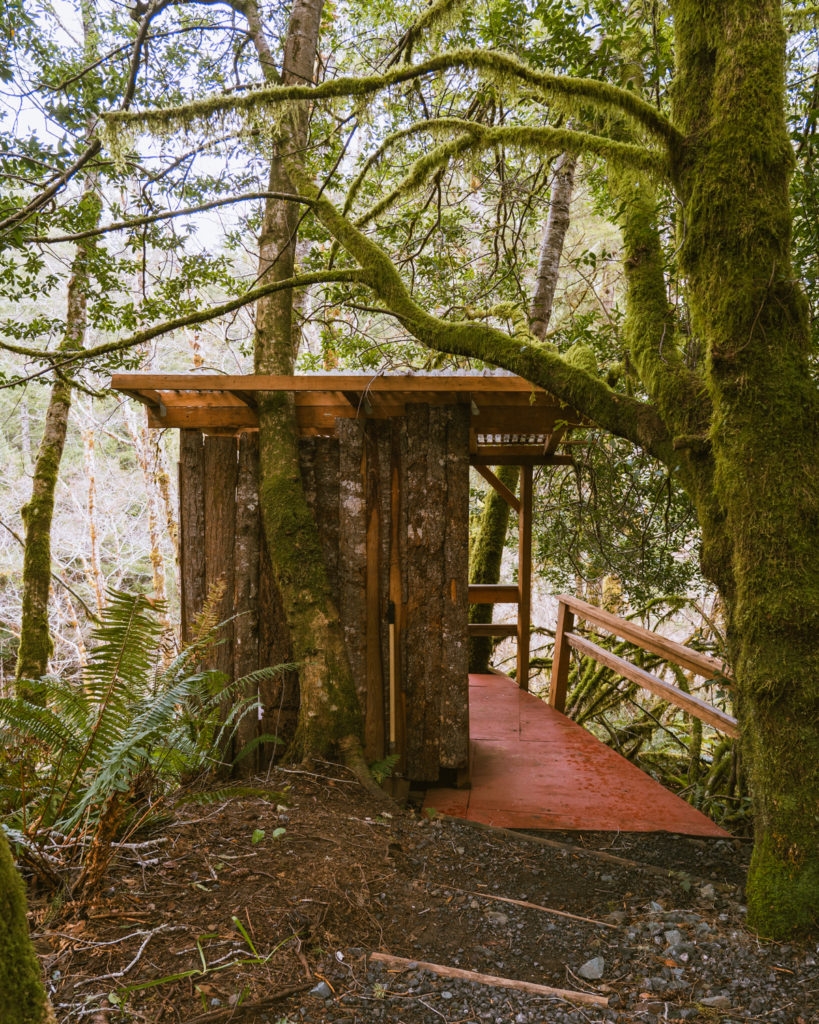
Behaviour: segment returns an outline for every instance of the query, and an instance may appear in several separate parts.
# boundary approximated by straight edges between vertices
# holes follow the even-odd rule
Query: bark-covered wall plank
[[[446,509],[445,516],[443,609],[442,624],[441,731],[440,763],[443,767],[462,769],[467,767],[469,753],[468,667],[469,652],[467,623],[468,619],[468,587],[469,416],[469,408],[462,405],[447,408],[445,456],[446,460]]]
[[[357,419],[337,419],[336,426],[339,442],[339,556],[338,567],[339,589],[339,611],[352,672],[362,711],[366,711],[366,539],[367,525],[365,483],[362,471],[364,456],[364,423]]]
[[[230,676],[233,671],[233,650],[234,622],[227,622],[233,613],[234,561],[237,467],[237,448],[235,438],[207,435],[204,444],[204,465],[205,487],[204,521],[205,579],[208,592],[218,583],[223,587],[223,594],[218,606],[218,621],[225,622],[217,634],[221,642],[212,648],[208,656],[209,665]]]
[[[204,525],[205,504],[204,489],[204,437],[200,430],[181,430],[178,474],[179,488],[181,609],[181,630],[183,643],[190,643],[194,623],[203,606],[206,590],[205,576]]]
[[[236,490],[236,511],[234,553],[234,654],[233,676],[238,679],[251,673],[260,667],[259,654],[259,584],[261,528],[258,471],[258,436],[255,432],[241,434],[238,440],[238,470]],[[245,716],[239,724],[237,732],[237,744],[238,750],[258,733],[258,716],[252,713]],[[251,770],[255,765],[255,758],[249,758],[244,765],[245,770]],[[255,697],[255,691],[244,695]]]

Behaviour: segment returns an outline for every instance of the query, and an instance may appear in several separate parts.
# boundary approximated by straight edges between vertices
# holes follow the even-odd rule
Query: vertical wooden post
[[[239,436],[238,471],[236,490],[236,514],[234,544],[234,580],[233,603],[234,624],[233,678],[238,679],[260,668],[259,649],[259,622],[260,520],[258,466],[258,434],[245,432]],[[237,727],[236,745],[239,750],[258,734],[258,715],[254,712],[244,716]],[[253,774],[260,766],[258,758],[260,752],[256,750],[253,755],[243,760],[240,770],[244,774]],[[257,686],[242,696],[256,696]]]
[[[204,439],[200,430],[182,429],[180,433],[179,480],[181,627],[182,644],[188,643],[192,640],[193,625],[203,606],[206,592],[205,571],[205,486]]]
[[[519,687],[528,691],[530,652],[531,583],[533,478],[533,467],[524,465],[521,469],[520,486],[519,532],[518,585],[519,592],[517,628],[517,667],[516,674]]]
[[[380,529],[380,499],[378,449],[374,423],[370,421],[365,425],[364,444],[365,504],[366,520],[366,647],[365,756],[369,762],[380,760],[384,757],[384,691],[383,668],[381,658],[381,620],[379,555],[381,546]]]
[[[549,701],[551,706],[562,713],[565,709],[571,648],[565,640],[565,633],[572,631],[574,620],[573,612],[561,601],[559,604],[553,656],[553,665]]]

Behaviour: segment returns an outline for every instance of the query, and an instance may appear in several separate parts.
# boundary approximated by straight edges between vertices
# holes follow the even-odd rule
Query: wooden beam
[[[252,374],[242,375],[212,374],[164,374],[122,373],[112,375],[111,389],[124,391],[152,389],[206,391],[279,391],[300,392],[358,391],[411,393],[426,392],[511,393],[543,395],[549,392],[517,376],[445,375],[401,375],[327,374],[277,375]]]
[[[533,471],[531,466],[524,466],[521,471],[520,480],[518,579],[517,665],[516,678],[519,688],[528,691],[530,650],[532,531],[533,489]]]
[[[468,586],[468,603],[477,604],[519,603],[519,587],[514,584],[473,584]]]
[[[515,512],[519,512],[520,508],[520,503],[518,497],[486,466],[478,464],[475,467],[476,471],[484,478]]]
[[[573,465],[573,457],[566,455],[546,455],[536,446],[499,446],[495,448],[491,447],[479,446],[476,453],[470,456],[470,463],[477,469],[479,465],[485,466],[502,465],[514,465],[532,467],[542,465]]]
[[[232,391],[228,392],[256,412],[258,411],[258,404],[254,393],[243,391]]]
[[[156,390],[137,391],[121,389],[123,394],[144,405],[155,415],[161,418],[165,413],[165,406],[161,397]]]
[[[727,735],[736,738],[740,737],[736,719],[695,696],[667,683],[650,673],[632,664],[589,640],[572,633],[565,633],[565,639],[571,647],[590,657],[657,696],[670,702]]]
[[[468,636],[473,637],[498,637],[505,638],[517,636],[518,631],[518,627],[516,623],[509,624],[489,623],[470,623],[468,626]]]
[[[568,428],[566,425],[561,425],[555,429],[549,437],[545,447],[545,454],[554,454],[558,446],[563,440],[567,432]]]
[[[148,426],[152,428],[173,428],[207,430],[211,428],[229,428],[238,429],[258,426],[258,418],[254,411],[246,406],[228,406],[219,408],[196,408],[184,407],[180,408],[168,407],[164,416],[157,415],[152,409],[148,409]]]
[[[727,674],[726,666],[716,658],[693,650],[679,643],[572,596],[563,593],[558,599],[571,609],[576,616],[592,623],[620,637],[708,679],[719,676],[725,678]],[[731,681],[727,680],[729,686]]]

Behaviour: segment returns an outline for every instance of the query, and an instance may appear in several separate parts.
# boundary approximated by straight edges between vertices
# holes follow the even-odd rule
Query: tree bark
[[[356,767],[361,768],[360,745],[362,719],[337,608],[324,562],[317,527],[305,497],[299,465],[297,429],[292,395],[262,394],[258,396],[260,428],[260,504],[264,530],[291,637],[294,660],[298,661],[301,704],[293,752],[301,757],[324,756],[334,748],[341,748]],[[259,300],[256,311],[255,372],[292,374],[299,344],[292,323],[292,290],[285,290]],[[299,206],[278,200],[267,200],[259,247],[259,277],[264,283],[287,279],[293,275]],[[285,84],[312,82],[323,0],[295,0],[286,34],[281,82]],[[294,191],[280,154],[284,148],[298,163],[308,135],[308,105],[299,102],[286,117],[272,154],[268,186],[271,192]],[[269,80],[277,80],[255,3],[243,7],[264,73]]]
[[[570,154],[563,152],[556,162],[547,223],[541,247],[534,292],[530,309],[530,329],[535,336],[542,340],[546,337],[551,317],[561,258],[566,235],[570,222],[570,211],[577,158]]]
[[[25,529],[25,545],[22,579],[22,617],[16,676],[18,693],[27,693],[26,681],[38,679],[46,674],[52,649],[48,615],[51,574],[51,527],[54,510],[55,494],[64,447],[71,404],[71,386],[59,377],[52,387],[42,435],[33,472],[31,497],[21,511]],[[78,243],[67,290],[66,326],[60,350],[68,351],[83,348],[87,318],[88,256],[94,243],[87,240]],[[84,187],[84,201],[94,205],[97,222],[100,208],[96,193],[96,177],[89,174]]]
[[[728,0],[715,6],[702,0],[677,0],[673,4],[677,37],[677,80],[674,93],[676,122],[690,143],[679,156],[675,173],[686,212],[686,232],[679,259],[688,282],[693,330],[707,343],[706,378],[713,411],[709,435],[714,462],[711,500],[725,520],[711,557],[713,575],[731,578],[725,600],[730,648],[738,687],[743,754],[750,771],[755,813],[755,842],[747,888],[749,924],[773,938],[817,926],[819,879],[819,550],[819,397],[808,366],[809,338],[806,300],[791,268],[789,186],[793,156],[785,120],[785,39],[780,4],[774,0]]]
[[[52,1024],[56,1019],[45,992],[39,964],[29,934],[24,887],[12,859],[5,833],[0,829],[0,1019],[6,1024]]]

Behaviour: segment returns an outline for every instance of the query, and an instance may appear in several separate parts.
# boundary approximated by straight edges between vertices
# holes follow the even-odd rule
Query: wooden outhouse
[[[292,391],[300,436],[300,460],[306,495],[314,511],[365,720],[365,753],[374,762],[394,750],[399,756],[398,773],[414,781],[464,781],[468,774],[469,730],[468,635],[515,635],[518,643],[517,680],[525,689],[529,674],[532,478],[534,466],[570,463],[571,457],[560,450],[567,431],[581,418],[543,390],[508,374],[232,376],[199,374],[118,374],[111,386],[147,405],[149,427],[180,429],[179,481],[182,631],[187,637],[211,587],[222,587],[223,642],[213,650],[214,665],[234,677],[290,660],[289,637],[261,527],[259,510],[256,393]],[[468,587],[469,468],[478,470],[519,514],[519,577],[514,584]],[[298,714],[298,676],[290,671],[262,686],[263,718],[255,728],[287,738]],[[468,602],[517,604],[516,625],[468,626]],[[505,464],[522,466],[520,498],[500,484],[490,467]]]

